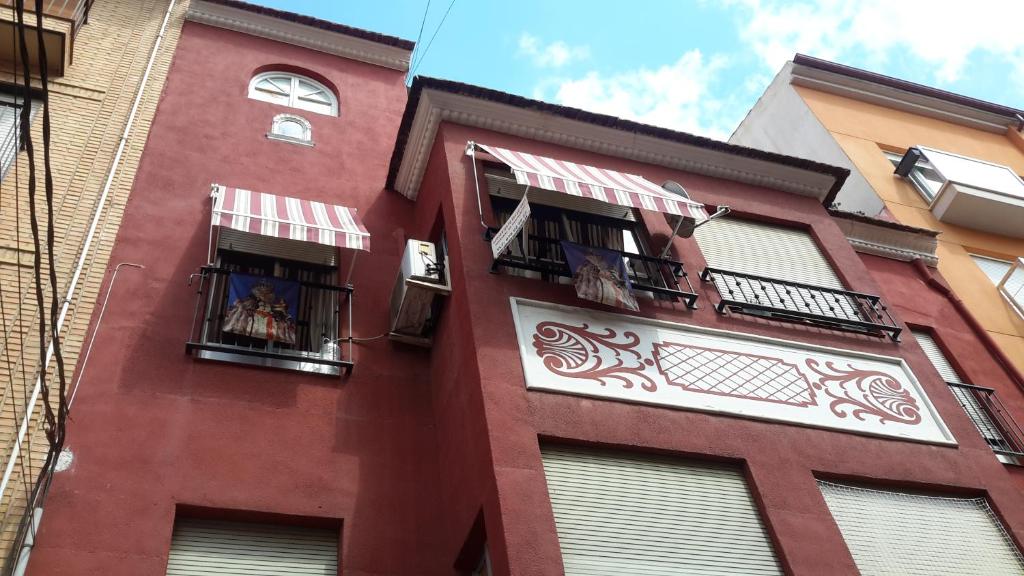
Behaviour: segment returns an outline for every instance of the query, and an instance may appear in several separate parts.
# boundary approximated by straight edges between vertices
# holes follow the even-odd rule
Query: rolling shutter
[[[736,468],[665,458],[585,451],[563,448],[543,448],[542,455],[566,576],[599,575],[603,576],[703,574],[781,574],[781,569],[741,472]]]
[[[719,218],[697,228],[694,235],[709,266],[742,273],[836,289],[845,289],[842,283],[812,237],[803,230],[770,225],[733,218]]]
[[[242,523],[192,519],[179,519],[175,524],[167,571],[167,576],[203,576],[212,575],[251,576],[258,574],[271,574],[285,576],[319,576],[338,574],[338,531],[266,524]]]
[[[933,365],[946,382],[959,383],[964,383],[944,354],[936,341],[927,333],[914,330],[912,333]]]
[[[862,576],[880,575],[933,576],[977,574],[982,575],[1024,575],[1024,560],[984,498],[961,498],[919,494],[902,491],[886,491],[826,482],[818,482],[824,497]]]
[[[20,117],[21,109],[20,104],[22,99],[9,94],[0,94],[0,180],[4,177],[16,160],[17,154],[20,147]],[[30,125],[33,121],[41,105],[41,101],[31,100]]]
[[[1001,260],[972,254],[971,257],[979,268],[981,269],[994,285],[998,285],[1012,266],[1012,262],[1005,261]]]
[[[950,385],[950,389],[964,410],[988,444],[995,449],[1005,450],[1009,447],[999,428],[994,422],[980,400],[971,389]],[[944,354],[936,341],[927,333],[913,330],[912,333],[935,368],[947,383],[966,384],[961,378]]]

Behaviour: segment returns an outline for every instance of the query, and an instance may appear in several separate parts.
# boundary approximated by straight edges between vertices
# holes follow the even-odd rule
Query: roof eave
[[[445,121],[481,128],[680,170],[718,177],[816,198],[827,206],[832,202],[849,173],[846,169],[811,161],[726,143],[703,137],[522,97],[476,86],[438,79],[417,77],[413,83],[389,169],[387,186],[412,199],[416,197],[428,154],[440,123]]]

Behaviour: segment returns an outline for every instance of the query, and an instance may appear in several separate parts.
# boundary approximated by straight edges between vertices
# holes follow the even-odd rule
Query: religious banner
[[[629,278],[622,255],[613,251],[585,246],[562,240],[561,246],[573,275],[574,284],[579,298],[635,311],[639,309]]]
[[[530,216],[531,209],[525,193],[522,199],[503,226],[499,230],[491,240],[492,255],[495,260],[508,248],[519,232],[524,230],[524,226]]]
[[[296,334],[296,320],[299,296],[299,283],[271,277],[264,277],[241,274],[230,274],[229,279],[228,304],[223,325],[222,331],[249,337],[288,344],[295,344]]]
[[[903,359],[711,329],[513,298],[512,303],[527,388],[709,412],[940,444],[956,444],[953,437]]]

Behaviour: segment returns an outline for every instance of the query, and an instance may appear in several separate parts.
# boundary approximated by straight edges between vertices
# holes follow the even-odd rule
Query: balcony
[[[1024,202],[1024,181],[1008,167],[922,146],[911,148],[896,165],[895,174],[909,179],[927,200],[932,213],[940,221],[969,228],[1024,239]]]
[[[878,296],[799,283],[708,267],[701,274],[701,280],[712,282],[722,298],[715,308],[722,313],[728,311],[736,313],[878,336],[886,335],[894,341],[898,341],[901,329],[896,323]]]
[[[947,382],[948,385],[960,404],[999,459],[1006,463],[1019,464],[1024,457],[1024,433],[1003,406],[992,389],[967,384]]]
[[[61,77],[73,60],[73,44],[78,32],[87,21],[93,0],[43,0],[43,37],[47,55],[48,74],[53,77]],[[0,0],[0,60],[6,69],[13,69],[18,61],[19,48],[15,22],[14,0]],[[34,2],[26,1],[25,6],[26,39],[28,43],[29,65],[34,70],[38,70],[39,55],[35,38],[36,14],[30,10],[34,7]]]
[[[348,340],[342,333],[340,310],[343,300],[347,303],[349,324],[344,333],[351,334],[352,302],[353,289],[349,286],[337,286],[308,282],[299,282],[298,316],[295,320],[294,344],[243,336],[225,330],[226,314],[229,306],[228,283],[232,271],[212,266],[205,266],[190,279],[190,285],[195,285],[197,296],[192,325],[185,351],[197,358],[287,369],[335,376],[350,372],[353,366],[352,344],[349,340],[347,359],[342,353],[342,343]]]
[[[693,308],[698,296],[693,290],[682,262],[618,250],[610,250],[618,253],[623,257],[632,287],[636,292],[647,292],[673,298],[681,299],[688,307]],[[524,251],[521,245],[518,254],[506,253],[493,261],[492,272],[498,273],[502,267],[538,273],[545,279],[563,278],[572,280],[573,275],[565,259],[559,239],[534,235],[528,235],[529,251]],[[488,240],[497,232],[498,228],[488,228]]]

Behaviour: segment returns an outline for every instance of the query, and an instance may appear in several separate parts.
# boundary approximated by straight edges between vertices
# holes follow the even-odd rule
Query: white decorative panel
[[[527,388],[720,413],[941,444],[956,443],[903,359],[768,338],[513,298],[512,302]]]

